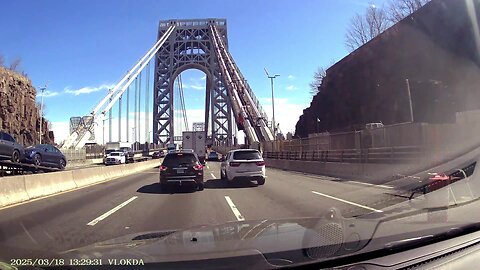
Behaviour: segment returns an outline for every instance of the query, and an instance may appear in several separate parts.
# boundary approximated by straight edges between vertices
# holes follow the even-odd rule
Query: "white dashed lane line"
[[[325,194],[318,192],[314,191],[310,191],[313,193],[317,195],[323,196],[327,198],[333,199],[341,202],[356,206],[362,208],[372,211],[377,212],[383,212],[383,211],[366,206],[362,205],[349,201]]]
[[[395,187],[384,185],[379,185],[367,183],[355,181],[354,181],[351,180],[347,182],[358,184],[374,187],[388,189],[392,189]]]
[[[245,219],[239,211],[233,202],[230,198],[229,196],[225,196],[225,198],[228,204],[238,221],[244,221]]]
[[[211,176],[215,179],[216,179],[216,176],[212,173],[210,173]]]
[[[111,215],[120,209],[125,206],[129,203],[138,198],[139,197],[135,196],[133,197],[119,205],[112,209],[100,216],[88,223],[86,224],[89,226],[93,226],[104,219]]]

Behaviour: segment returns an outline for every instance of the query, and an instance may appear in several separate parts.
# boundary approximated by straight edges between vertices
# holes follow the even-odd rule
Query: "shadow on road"
[[[255,183],[251,181],[247,180],[230,182],[223,181],[220,179],[211,179],[205,182],[205,188],[208,189],[219,189],[240,188],[249,188],[255,187],[259,186]]]
[[[159,183],[154,183],[147,185],[141,187],[136,191],[140,193],[151,194],[165,194],[186,193],[192,193],[196,191],[197,190],[195,186],[189,185],[177,186],[171,185],[173,186],[168,186],[167,190],[162,190]]]

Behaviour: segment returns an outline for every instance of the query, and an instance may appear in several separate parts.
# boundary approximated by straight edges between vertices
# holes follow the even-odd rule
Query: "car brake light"
[[[255,165],[260,166],[264,166],[265,165],[265,161],[259,161],[255,163],[257,164]]]
[[[169,168],[168,167],[161,165],[160,167],[160,171],[165,171]]]
[[[238,162],[231,162],[228,164],[232,167],[239,167],[240,165],[240,163]]]
[[[194,166],[193,169],[199,171],[199,170],[203,170],[203,166],[200,164],[198,164]]]

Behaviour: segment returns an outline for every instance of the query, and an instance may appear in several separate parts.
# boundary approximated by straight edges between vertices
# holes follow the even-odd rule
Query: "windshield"
[[[1,1],[0,33],[0,270],[3,262],[29,264],[11,259],[63,258],[69,254],[71,259],[102,258],[101,265],[119,266],[120,259],[141,259],[173,263],[162,268],[169,269],[188,261],[202,269],[216,268],[196,261],[237,257],[239,264],[219,263],[227,269],[232,265],[246,269],[294,266],[301,262],[334,261],[327,268],[341,268],[341,258],[400,254],[398,245],[416,255],[414,240],[433,239],[442,232],[451,239],[466,225],[474,229],[480,214],[480,0],[424,0],[196,1],[121,0],[113,1]],[[71,266],[82,261],[69,261],[65,265],[53,264],[49,266]],[[29,267],[43,267],[38,260]],[[416,268],[390,263],[403,269]],[[406,262],[417,261],[407,256]]]

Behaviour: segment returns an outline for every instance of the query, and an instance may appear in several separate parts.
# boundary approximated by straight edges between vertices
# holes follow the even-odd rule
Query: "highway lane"
[[[265,185],[259,187],[253,182],[236,183],[228,185],[219,179],[219,162],[208,162],[205,171],[205,191],[194,192],[191,187],[185,186],[171,192],[161,191],[158,184],[158,169],[153,169],[134,175],[39,200],[0,210],[0,249],[11,250],[7,247],[24,247],[30,249],[61,251],[137,232],[178,229],[184,229],[199,225],[221,224],[226,222],[239,220],[280,219],[292,217],[310,217],[320,215],[332,207],[336,207],[347,217],[378,211],[383,207],[397,203],[405,199],[389,195],[393,191],[388,187],[376,187],[330,177],[312,175],[267,168],[267,180]]]

